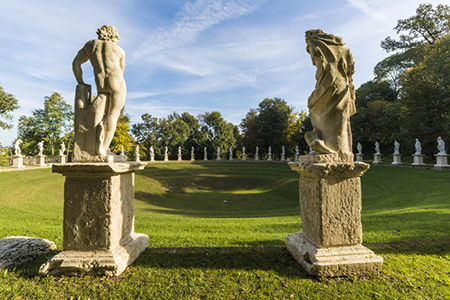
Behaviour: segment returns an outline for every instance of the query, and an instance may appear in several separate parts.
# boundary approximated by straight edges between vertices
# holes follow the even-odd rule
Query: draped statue
[[[344,43],[342,38],[324,32],[320,29],[316,30],[310,30],[306,32],[306,36],[307,52],[310,54],[313,64],[317,69],[315,77],[317,81],[315,89],[308,99],[308,106],[314,131],[307,132],[305,138],[308,144],[313,150],[309,155],[319,155],[319,160],[348,162],[353,161],[352,146],[352,140],[350,124],[350,116],[356,112],[355,103],[355,89],[353,84],[354,62],[353,57],[348,48],[344,47]]]

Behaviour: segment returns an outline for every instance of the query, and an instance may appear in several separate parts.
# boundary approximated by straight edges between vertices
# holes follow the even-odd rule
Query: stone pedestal
[[[154,156],[154,155],[153,153],[150,157],[150,161],[153,162],[155,161]]]
[[[37,165],[41,167],[42,167],[46,165],[45,160],[46,156],[42,155],[37,155],[36,157]]]
[[[363,162],[363,155],[362,153],[358,153],[354,156],[356,157],[355,160],[357,162]]]
[[[269,154],[268,157],[267,161],[268,159],[268,161],[272,161],[272,154]]]
[[[62,164],[66,164],[67,160],[67,155],[58,155],[58,163]]]
[[[126,162],[127,160],[127,156],[124,154],[119,154],[121,155],[116,155],[114,159],[114,162]]]
[[[191,154],[191,161],[195,161],[195,155],[193,154]]]
[[[23,157],[25,156],[21,155],[13,155],[13,163],[11,167],[14,168],[25,168],[25,166],[23,164]]]
[[[63,250],[40,267],[39,274],[44,275],[66,275],[87,274],[103,276],[116,276],[122,273],[148,246],[149,239],[147,235],[134,233],[134,171],[144,169],[145,163],[129,162],[131,163],[83,163],[53,164],[52,171],[65,175],[64,195]]]
[[[450,165],[448,165],[448,155],[444,154],[436,154],[436,165],[435,163],[434,167],[450,167]]]
[[[372,164],[380,164],[382,163],[381,158],[381,154],[377,153],[375,154],[374,155],[374,162],[373,160]]]
[[[164,162],[168,162],[169,161],[168,156],[168,154],[164,154]]]
[[[258,161],[259,159],[259,155],[257,154],[255,154],[255,160]]]
[[[242,157],[242,161],[245,161],[246,159],[246,154],[243,154]]]
[[[423,159],[424,155],[422,154],[415,154],[411,155],[414,157],[414,163],[413,161],[412,165],[415,166],[425,165],[425,163],[423,163]]]
[[[295,160],[296,162],[299,161],[299,155],[297,154],[295,154]]]
[[[281,157],[281,161],[286,161],[285,154],[282,154]]]
[[[391,164],[395,165],[399,165],[402,164],[401,159],[401,154],[393,154],[393,162]]]
[[[140,155],[137,155],[136,158],[136,162],[140,162],[141,160],[140,159]]]
[[[300,174],[299,184],[300,196],[301,218],[304,231],[287,235],[285,240],[287,249],[304,269],[310,274],[316,276],[361,276],[379,273],[383,262],[382,258],[376,255],[370,250],[362,245],[361,204],[361,188],[360,177],[370,166],[362,162],[342,163],[324,163],[304,162],[300,156],[300,162],[289,162],[290,168]]]

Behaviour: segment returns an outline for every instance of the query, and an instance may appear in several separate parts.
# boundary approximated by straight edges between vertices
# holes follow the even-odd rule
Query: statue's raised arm
[[[351,128],[350,127],[350,116],[356,112],[355,105],[355,89],[353,84],[354,62],[353,57],[349,50],[345,47],[342,38],[329,34],[324,33],[322,30],[308,30],[306,34],[307,51],[311,57],[313,65],[317,68],[316,75],[315,75],[317,82],[314,90],[308,99],[308,107],[313,127],[313,131],[306,133],[305,137],[308,144],[314,151],[310,155],[317,156],[317,160],[331,161],[329,160],[348,162],[353,161]]]

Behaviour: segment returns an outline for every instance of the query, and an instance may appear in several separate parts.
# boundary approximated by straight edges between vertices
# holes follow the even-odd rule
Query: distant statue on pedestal
[[[164,161],[169,161],[168,156],[168,148],[169,147],[165,146],[164,159]]]
[[[220,147],[217,147],[217,159],[215,160],[220,160]]]
[[[438,137],[437,142],[438,143],[437,148],[439,151],[438,155],[446,155],[445,144],[445,143],[441,137]]]
[[[37,144],[39,152],[38,155],[41,156],[43,155],[43,147],[44,141],[42,141]]]
[[[230,161],[233,160],[233,153],[231,145],[229,148],[229,159]]]
[[[375,151],[376,153],[374,154],[380,154],[380,145],[377,140],[375,143]]]
[[[60,145],[60,150],[59,155],[64,155],[64,153],[66,149],[65,147],[65,143],[63,141]]]
[[[192,146],[191,149],[191,161],[195,161],[194,146]]]
[[[141,161],[140,160],[140,158],[139,145],[136,145],[135,150],[135,157],[137,162]]]
[[[399,149],[400,147],[400,143],[397,141],[395,141],[394,144],[394,153],[392,154],[400,154]]]
[[[16,156],[20,156],[22,155],[21,152],[20,144],[23,143],[21,139],[17,139],[14,146],[15,148],[15,154]]]
[[[182,150],[180,145],[178,148],[178,161],[182,161]]]
[[[422,151],[422,147],[420,142],[419,139],[416,138],[415,147],[415,155],[419,155],[423,154],[421,153]]]
[[[246,149],[244,145],[242,148],[242,160],[246,160],[246,152],[245,154]]]
[[[255,160],[259,160],[259,148],[260,147],[256,146],[255,156]]]
[[[208,160],[207,157],[207,148],[205,145],[204,150],[204,160],[207,161]]]
[[[361,143],[358,142],[357,146],[358,154],[362,154],[362,147]]]
[[[120,155],[125,155],[124,152],[124,148],[122,144],[121,147]]]

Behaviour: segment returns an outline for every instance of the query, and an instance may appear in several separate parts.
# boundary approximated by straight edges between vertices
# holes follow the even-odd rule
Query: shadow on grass
[[[209,163],[151,164],[137,174],[142,177],[136,186],[135,199],[148,204],[142,209],[152,212],[162,214],[182,215],[198,217],[217,217],[224,218],[293,216],[299,214],[298,193],[298,175],[290,170],[286,164],[273,164],[234,162],[207,162]]]
[[[207,269],[239,270],[252,271],[261,270],[265,271],[272,270],[276,272],[279,276],[295,278],[314,278],[306,273],[290,254],[285,247],[193,247],[189,248],[147,248],[134,263],[133,265],[137,267],[166,268],[164,269],[194,269],[192,268]]]

